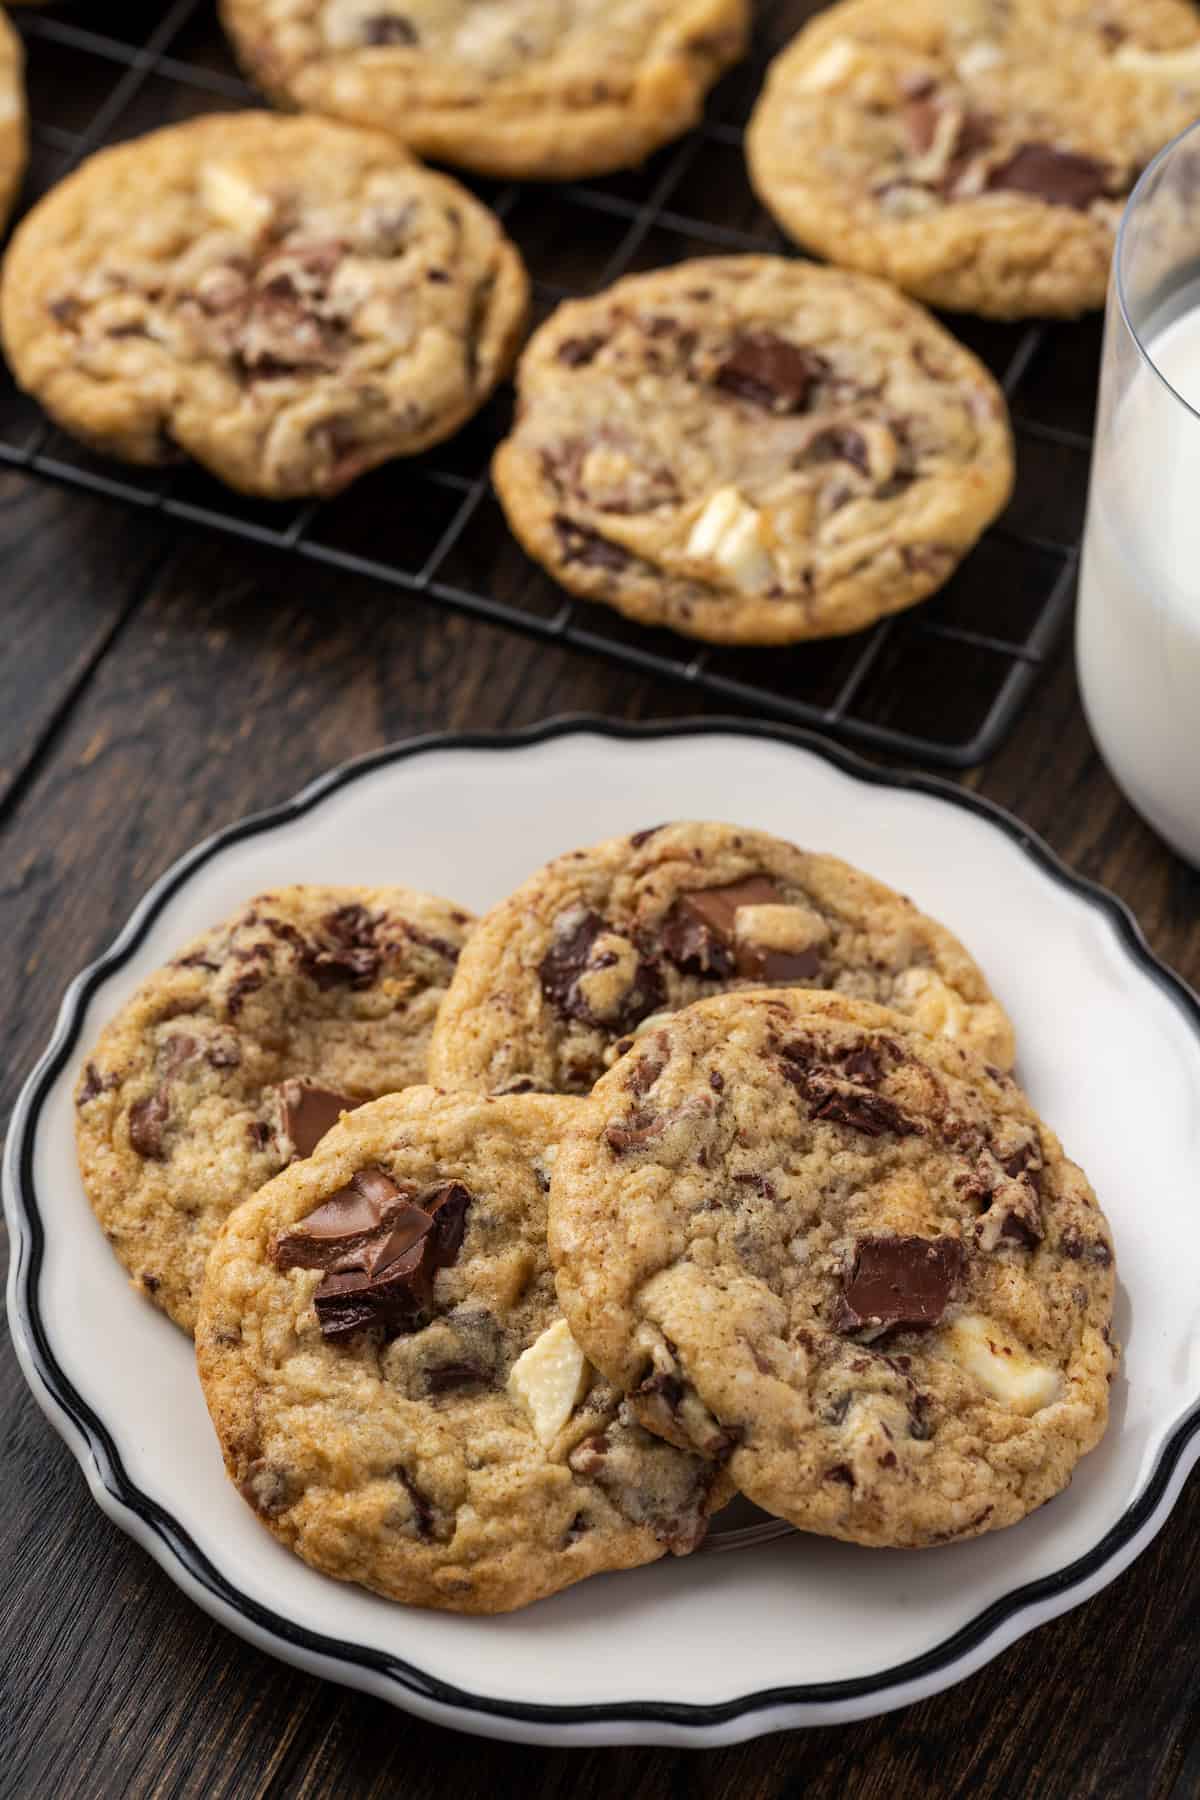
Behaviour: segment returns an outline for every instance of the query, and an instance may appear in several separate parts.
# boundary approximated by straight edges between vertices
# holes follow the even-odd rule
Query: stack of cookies
[[[77,1086],[80,1170],[100,1224],[140,1290],[196,1338],[199,1373],[230,1475],[265,1525],[313,1567],[406,1603],[480,1614],[517,1608],[591,1575],[695,1551],[736,1492],[798,1528],[866,1545],[928,1547],[1014,1523],[1062,1489],[1103,1432],[1116,1353],[1109,1336],[1115,1270],[1108,1228],[1089,1185],[1012,1079],[1013,1031],[977,965],[949,931],[862,871],[748,828],[681,822],[561,855],[478,922],[452,903],[404,889],[289,888],[262,895],[150,978],[96,1044]]]
[[[1102,303],[1119,211],[1145,161],[1200,109],[1200,21],[1186,0],[846,0],[819,13],[773,63],[747,135],[748,172],[766,207],[799,244],[840,268],[769,255],[686,260],[559,307],[528,343],[517,371],[517,420],[493,460],[494,486],[516,538],[564,588],[640,621],[720,644],[782,644],[856,631],[940,588],[1008,500],[1014,475],[1005,398],[982,365],[917,302],[1005,317],[1073,315]],[[490,177],[563,181],[629,167],[697,121],[708,89],[747,45],[750,0],[223,0],[222,20],[247,75],[294,118],[258,111],[196,119],[98,153],[51,192],[18,230],[4,268],[0,331],[15,377],[63,427],[99,450],[149,465],[191,456],[235,489],[269,498],[333,495],[375,465],[437,445],[478,411],[515,364],[527,326],[529,280],[500,220],[460,184],[415,160],[426,155]],[[14,92],[10,140],[0,139],[0,206],[24,158],[18,60],[3,37],[0,74]]]

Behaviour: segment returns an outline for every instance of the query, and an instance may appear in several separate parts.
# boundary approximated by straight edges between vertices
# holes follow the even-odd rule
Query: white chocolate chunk
[[[964,80],[977,76],[996,66],[1004,60],[1003,52],[998,45],[988,40],[980,39],[969,44],[958,57],[956,63],[957,74]]]
[[[812,66],[803,73],[797,85],[807,91],[827,91],[839,85],[852,70],[858,59],[856,47],[850,39],[841,37],[834,40]]]
[[[765,548],[762,535],[762,515],[744,499],[733,486],[718,489],[710,498],[694,523],[686,548],[687,557],[717,564],[740,590],[750,591],[769,585],[775,571]]]
[[[829,927],[817,913],[807,907],[783,904],[738,907],[735,917],[735,937],[738,942],[747,942],[765,949],[795,954],[799,954],[826,941],[830,935]]]
[[[230,164],[210,163],[204,164],[201,175],[201,195],[204,206],[225,225],[247,237],[257,237],[269,223],[275,209],[268,195],[256,188]]]
[[[1151,51],[1135,45],[1121,45],[1113,59],[1114,65],[1137,74],[1144,74],[1189,84],[1200,83],[1200,41],[1186,47],[1168,51]]]
[[[586,1391],[588,1380],[588,1365],[565,1320],[560,1318],[543,1332],[513,1365],[507,1384],[509,1394],[528,1414],[539,1441],[546,1447],[551,1444]]]
[[[971,1009],[932,969],[914,965],[898,975],[894,985],[894,994],[922,1031],[931,1036],[944,1036],[951,1039],[960,1038],[971,1024]]]
[[[948,1327],[942,1338],[942,1350],[981,1386],[984,1391],[1013,1411],[1028,1417],[1059,1398],[1062,1386],[1060,1372],[1036,1361],[1005,1329],[983,1315],[963,1315]]]

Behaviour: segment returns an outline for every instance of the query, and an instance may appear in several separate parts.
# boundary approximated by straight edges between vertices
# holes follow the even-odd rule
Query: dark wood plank
[[[0,475],[0,563],[3,567],[3,653],[0,657],[0,818],[25,772],[42,752],[57,723],[139,599],[150,573],[160,560],[167,537],[157,520],[13,474]]]
[[[970,1683],[913,1709],[850,1727],[787,1735],[703,1755],[655,1750],[548,1752],[484,1743],[406,1719],[384,1704],[308,1679],[247,1648],[191,1606],[92,1506],[74,1463],[38,1415],[7,1350],[0,1358],[0,1565],[6,1569],[6,1702],[0,1710],[0,1795],[199,1796],[513,1796],[760,1797],[1095,1795],[1181,1800],[1198,1766],[1190,1657],[1177,1652],[1200,1609],[1200,1493],[1193,1486],[1149,1554],[1099,1598],[1008,1651]],[[0,1107],[9,1105],[71,973],[110,939],[145,886],[169,860],[214,826],[283,797],[328,764],[401,735],[433,728],[514,725],[578,707],[635,717],[694,711],[694,696],[389,598],[200,541],[184,541],[89,682],[25,787],[3,837],[2,897],[10,952],[0,968]],[[1115,886],[1139,914],[1154,944],[1194,980],[1200,977],[1200,883],[1154,841],[1117,794],[1090,746],[1065,659],[1012,744],[972,785],[1012,806],[1074,863]]]

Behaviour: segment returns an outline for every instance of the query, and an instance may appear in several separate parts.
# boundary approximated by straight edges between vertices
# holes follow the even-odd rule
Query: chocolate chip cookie
[[[818,16],[775,60],[748,130],[747,151],[752,179],[763,201],[794,239],[841,264],[884,276],[931,304],[1007,318],[1074,314],[1103,305],[1116,225],[1131,187],[1150,157],[1200,112],[1200,17],[1183,0],[888,0],[844,0]]]
[[[317,119],[243,113],[202,117],[96,154],[49,194],[19,227],[4,267],[0,325],[13,373],[65,429],[102,451],[144,464],[171,462],[186,451],[232,487],[267,497],[331,494],[388,457],[415,453],[448,436],[480,406],[511,364],[527,315],[527,281],[520,258],[493,216],[453,180],[418,166],[394,138]]]
[[[198,1367],[231,1477],[268,1527],[312,1566],[404,1602],[470,1613],[510,1611],[600,1571],[632,1567],[694,1548],[704,1535],[709,1510],[730,1492],[716,1461],[667,1444],[634,1422],[620,1396],[590,1370],[560,1315],[546,1248],[546,1193],[555,1146],[576,1102],[533,1097],[492,1100],[415,1088],[365,1106],[328,1134],[311,1160],[288,1169],[230,1217],[210,1257],[197,1332]]]
[[[696,122],[709,86],[743,52],[748,28],[749,0],[491,0],[486,6],[470,0],[222,0],[222,19],[248,76],[280,103],[391,131],[419,153],[497,177],[565,179],[630,167]]]
[[[835,857],[806,852],[764,832],[711,822],[681,822],[653,828],[558,857],[483,918],[461,958],[434,1030],[429,1077],[443,1086],[472,1091],[542,1090],[586,1093],[636,1034],[651,1029],[656,1017],[724,989],[769,984],[829,989],[895,1006],[922,1030],[947,1033],[1007,1069],[1014,1055],[1012,1028],[977,966],[957,939],[894,891]]]
[[[472,922],[467,912],[443,900],[401,888],[333,888],[290,887],[259,896],[232,919],[208,932],[147,980],[102,1035],[84,1066],[76,1089],[78,1151],[83,1182],[99,1222],[136,1285],[186,1330],[193,1329],[202,1271],[211,1243],[230,1210],[291,1161],[308,1155],[345,1108],[424,1080],[431,1026]]]
[[[24,83],[24,56],[20,39],[0,10],[0,227],[6,221],[19,190],[26,166],[28,150],[28,130]]]
[[[519,417],[492,464],[496,488],[515,535],[564,587],[636,619],[716,642],[781,643],[847,633],[916,602],[941,585],[1009,497],[1013,452],[1004,397],[983,366],[920,309],[881,282],[778,257],[700,259],[624,280],[595,297],[562,305],[533,337],[519,365]]]
[[[634,1415],[669,1441],[698,1450],[734,1439],[728,1472],[745,1495],[803,1528],[868,1545],[923,1547],[1012,1524],[1061,1490],[1104,1431],[1116,1357],[1109,1335],[1115,1278],[1110,1233],[1088,1182],[1012,1081],[949,1040],[924,1036],[896,1013],[834,995],[794,993],[721,996],[686,1009],[646,1036],[600,1083],[560,1149],[552,1180],[550,1240],[567,1325],[592,1362],[628,1393]]]

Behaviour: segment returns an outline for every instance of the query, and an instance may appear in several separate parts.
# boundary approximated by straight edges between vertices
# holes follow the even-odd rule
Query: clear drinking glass
[[[1129,199],[1118,238],[1107,300],[1102,371],[1077,612],[1077,659],[1084,706],[1099,748],[1126,796],[1163,837],[1192,862],[1200,865],[1200,123],[1185,131],[1148,166]]]

